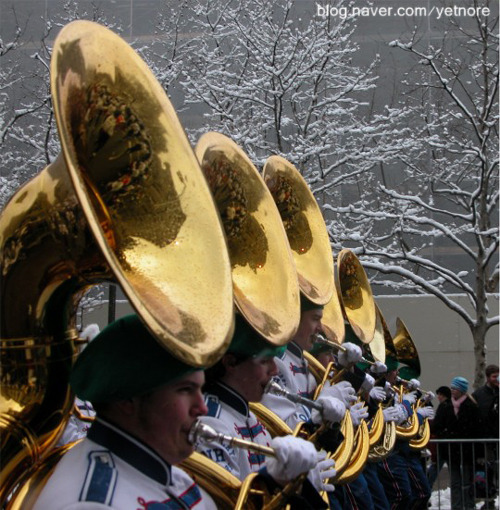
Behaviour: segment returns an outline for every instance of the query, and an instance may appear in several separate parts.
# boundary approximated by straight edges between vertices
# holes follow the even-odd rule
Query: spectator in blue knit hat
[[[468,380],[463,377],[454,377],[450,385],[450,387],[452,391],[452,397],[455,396],[455,398],[460,398],[459,392],[462,395],[466,394],[468,390],[469,385]]]
[[[468,394],[469,386],[468,380],[463,377],[455,377],[451,382],[450,387],[452,396],[451,405],[440,408],[436,414],[433,424],[433,431],[439,438],[456,439],[471,439],[480,437],[482,429],[480,419],[479,409],[474,399]],[[474,501],[472,495],[473,469],[473,448],[472,443],[466,443],[452,442],[449,447],[449,459],[447,459],[450,471],[451,499],[451,510],[467,509],[474,509]]]

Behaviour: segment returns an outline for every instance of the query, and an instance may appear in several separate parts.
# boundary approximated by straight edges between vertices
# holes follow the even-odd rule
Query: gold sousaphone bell
[[[195,151],[213,194],[225,231],[231,264],[235,303],[238,309],[255,330],[274,345],[283,346],[294,336],[300,322],[300,305],[297,273],[277,207],[261,176],[251,161],[241,148],[225,135],[211,132],[203,135],[197,143]]]
[[[51,65],[51,91],[62,150],[61,156],[16,193],[0,215],[1,263],[1,399],[0,416],[1,448],[0,502],[4,502],[15,485],[22,485],[25,476],[42,464],[65,426],[74,402],[67,381],[77,353],[76,306],[83,293],[94,284],[109,280],[120,285],[132,306],[161,344],[184,362],[199,367],[215,363],[227,348],[234,328],[234,308],[230,264],[223,229],[208,185],[170,101],[144,62],[121,38],[102,26],[86,21],[76,21],[63,28],[55,41]]]
[[[372,341],[375,333],[376,319],[375,305],[372,292],[371,287],[366,274],[359,260],[351,250],[343,249],[337,256],[335,279],[340,305],[345,317],[351,326],[355,334],[363,343],[368,344]]]
[[[398,375],[404,380],[408,380],[414,378],[419,378],[421,373],[421,367],[418,352],[415,344],[404,322],[398,317],[396,321],[396,332],[393,338],[393,343],[397,354],[398,362],[405,364],[398,371]],[[430,427],[427,417],[420,426],[416,414],[419,403],[414,406],[414,412],[409,427],[397,427],[398,437],[404,437],[410,440],[409,444],[411,449],[420,450],[425,447],[430,439]]]
[[[333,263],[328,233],[319,205],[306,182],[295,166],[285,159],[277,155],[273,155],[267,159],[263,169],[263,178],[270,191],[279,211],[297,270],[300,290],[309,300],[322,306],[329,302],[334,292]]]

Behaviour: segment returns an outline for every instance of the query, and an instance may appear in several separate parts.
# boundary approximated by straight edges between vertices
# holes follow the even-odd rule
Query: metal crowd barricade
[[[498,509],[499,467],[499,439],[430,439],[429,444],[430,448],[435,445],[435,454],[428,468],[428,477],[433,493],[437,492],[437,508],[444,510],[451,508],[451,493],[449,501],[442,501],[442,490],[449,488],[452,492],[451,483],[451,471],[457,474],[456,480],[461,482],[454,487],[462,494],[462,510],[469,510],[473,508],[481,508],[481,510],[489,510]],[[482,502],[482,506],[476,506]]]

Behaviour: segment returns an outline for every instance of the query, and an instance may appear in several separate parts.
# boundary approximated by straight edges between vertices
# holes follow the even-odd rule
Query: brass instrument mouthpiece
[[[264,392],[284,397],[292,402],[303,405],[310,409],[315,409],[321,412],[323,410],[323,406],[315,401],[290,392],[286,389],[281,386],[276,382],[271,379],[266,386]]]

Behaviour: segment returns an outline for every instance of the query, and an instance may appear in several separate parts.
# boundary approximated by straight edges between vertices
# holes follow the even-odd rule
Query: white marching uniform
[[[218,432],[266,446],[270,446],[271,436],[263,425],[249,409],[248,402],[237,392],[220,381],[209,388],[209,392],[205,393],[205,403],[208,408],[208,414],[198,419],[214,428]],[[196,449],[241,480],[245,479],[248,474],[258,471],[264,466],[266,460],[264,455],[240,448],[227,447],[210,443],[206,445],[201,445]]]
[[[185,472],[167,463],[145,444],[109,423],[101,419],[96,419],[84,440],[69,450],[60,460],[36,502],[33,510],[83,510],[111,508],[118,510],[216,510],[216,506],[211,497],[200,488]]]
[[[290,342],[282,356],[274,358],[279,373],[273,379],[292,393],[308,398],[312,399],[317,386],[316,380],[310,372],[307,361],[304,357],[301,348],[293,342]],[[311,413],[310,409],[300,404],[296,404],[288,400],[284,397],[266,393],[261,401],[261,403],[281,418],[293,430],[298,423],[311,421]]]

